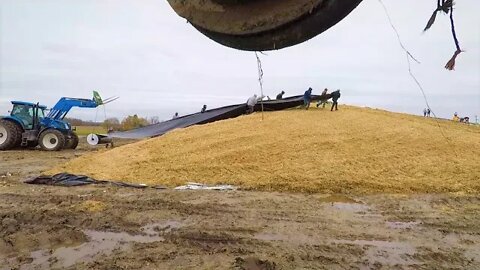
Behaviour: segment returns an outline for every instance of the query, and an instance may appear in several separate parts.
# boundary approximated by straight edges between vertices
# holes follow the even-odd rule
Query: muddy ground
[[[0,153],[0,269],[243,269],[480,269],[480,196],[457,194],[419,195],[388,195],[352,196],[325,194],[301,194],[231,191],[183,191],[123,188],[108,185],[71,188],[27,185],[21,182],[27,177],[89,151],[88,147],[81,143],[79,150],[54,153],[20,150]]]

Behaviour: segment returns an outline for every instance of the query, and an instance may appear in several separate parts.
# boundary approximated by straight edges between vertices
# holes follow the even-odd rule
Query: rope
[[[95,119],[94,117],[94,123],[97,123],[98,111],[98,106],[96,109]],[[91,133],[93,133],[91,134],[95,133],[95,125],[92,125]]]
[[[105,104],[103,105],[104,111],[104,120],[105,122],[108,118],[107,117],[106,109],[106,105]],[[108,133],[108,129],[112,128],[111,127],[107,127],[107,131]]]
[[[263,90],[263,75],[264,75],[262,67],[262,63],[260,57],[259,57],[257,52],[255,52],[256,60],[257,60],[258,76],[259,76],[258,79],[260,87],[261,95],[261,101],[260,99],[262,115],[262,120],[264,120],[264,112],[263,95],[264,97]]]
[[[106,120],[107,119],[106,106],[104,103],[103,105],[100,106],[102,106],[104,110],[103,109],[104,113],[104,120]],[[98,115],[99,108],[97,106],[96,111],[95,117],[94,119],[94,123],[97,123]],[[91,133],[97,133],[95,132],[96,127],[94,126],[92,126]]]
[[[449,60],[445,66],[446,69],[450,70],[454,70],[455,66],[456,59],[458,55],[462,52],[456,33],[455,28],[453,14],[453,3],[452,6],[450,8],[450,16],[451,28],[452,34],[456,48],[456,50],[454,54],[450,60]]]
[[[406,56],[408,67],[408,71],[410,76],[418,87],[421,92],[426,105],[433,115],[436,123],[439,129],[442,136],[444,137],[448,144],[452,146],[452,142],[450,138],[446,135],[442,127],[439,122],[439,118],[436,115],[433,109],[430,107],[427,96],[422,85],[416,77],[412,70],[411,65],[410,59],[412,59],[419,64],[421,63],[406,49],[401,40],[399,33],[393,23],[390,16],[388,11],[382,0],[379,1],[383,8],[390,24],[392,28],[396,34],[399,44],[406,54]],[[457,158],[458,156],[454,147],[452,147],[453,152]]]
[[[379,0],[379,1],[383,8],[388,19],[390,25],[394,31],[397,37],[398,42],[401,47],[406,53],[407,54],[407,58],[409,57],[417,63],[420,64],[420,61],[419,61],[407,50],[402,41],[398,31],[396,27],[394,25],[387,9],[382,0]]]
[[[448,70],[454,70],[455,66],[456,59],[459,54],[463,52],[460,46],[457,36],[454,23],[453,10],[453,6],[456,4],[451,0],[437,0],[437,7],[434,11],[427,24],[423,31],[428,31],[434,23],[436,19],[437,13],[443,11],[447,15],[450,11],[450,16],[451,30],[454,41],[456,48],[454,54],[444,67]]]
[[[454,22],[453,13],[453,4],[450,9],[450,20],[451,24],[452,36],[453,36],[457,51],[461,51],[461,50],[458,39],[456,33]]]

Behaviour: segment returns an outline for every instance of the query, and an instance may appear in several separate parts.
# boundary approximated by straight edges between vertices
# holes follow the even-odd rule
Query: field
[[[100,126],[75,126],[76,131],[77,135],[82,136],[86,136],[92,133],[99,134],[106,134],[107,132],[107,131],[104,127]]]
[[[172,132],[163,137],[136,142],[118,141],[114,149],[88,147],[82,137],[79,149],[53,153],[40,151],[17,150],[0,153],[0,269],[269,269],[480,269],[480,198],[478,186],[478,160],[479,128],[455,123],[381,111],[342,106],[338,112],[293,110],[266,114],[263,123],[259,114]],[[139,189],[104,185],[77,187],[36,186],[24,184],[23,180],[32,175],[63,170],[86,173],[104,179],[116,179],[172,186],[190,181],[213,183],[232,183],[244,189],[229,192],[161,190],[152,188]]]

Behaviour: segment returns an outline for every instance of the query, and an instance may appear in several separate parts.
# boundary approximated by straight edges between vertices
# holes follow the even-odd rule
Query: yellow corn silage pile
[[[480,189],[480,128],[442,120],[437,121],[420,117],[377,110],[343,106],[335,113],[326,109],[294,110],[266,113],[264,122],[260,113],[205,125],[192,127],[171,132],[161,137],[142,141],[114,149],[85,155],[47,173],[67,172],[92,176],[98,179],[117,180],[139,183],[173,186],[184,184],[189,181],[211,184],[233,184],[247,189],[277,191],[344,193],[402,193],[425,192],[430,193],[447,192],[478,193]]]

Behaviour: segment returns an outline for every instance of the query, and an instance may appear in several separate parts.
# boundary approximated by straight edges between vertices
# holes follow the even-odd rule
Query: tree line
[[[133,114],[135,115],[130,115],[124,118],[120,122],[119,118],[114,117],[105,119],[103,122],[84,121],[84,120],[73,118],[66,118],[65,120],[73,126],[101,126],[107,130],[122,131],[129,130],[142,127],[153,124],[156,124],[160,122],[158,117],[156,116],[148,118],[138,116],[137,114]]]

